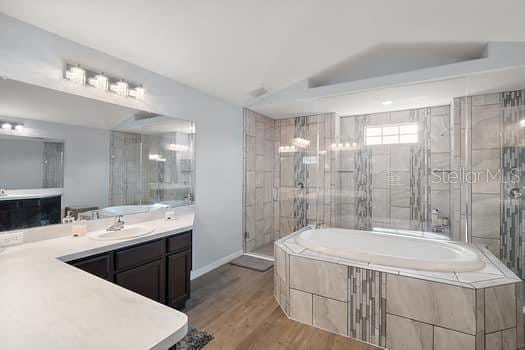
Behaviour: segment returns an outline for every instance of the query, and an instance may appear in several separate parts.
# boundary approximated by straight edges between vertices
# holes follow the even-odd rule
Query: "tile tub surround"
[[[520,349],[524,348],[521,302],[521,280],[485,248],[475,246],[485,263],[485,268],[475,272],[449,273],[402,269],[350,260],[311,251],[298,244],[295,238],[297,232],[275,242],[275,297],[288,317],[297,321],[393,350],[427,349],[432,350],[467,350]]]
[[[151,225],[156,228],[150,235],[124,241],[97,241],[84,237],[74,237],[68,236],[9,247],[0,253],[0,349],[25,349],[46,348],[59,350],[80,349],[168,349],[180,340],[186,334],[187,318],[185,314],[120,287],[62,262],[80,258],[159,238],[193,228],[193,212],[178,215],[175,221],[158,220],[143,222],[144,225]]]

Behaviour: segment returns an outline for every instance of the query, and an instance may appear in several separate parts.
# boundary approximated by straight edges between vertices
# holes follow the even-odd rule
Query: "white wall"
[[[171,116],[196,121],[196,220],[194,230],[194,270],[203,269],[220,260],[238,253],[242,248],[241,222],[242,210],[242,108],[236,106],[121,60],[62,38],[6,16],[0,14],[0,74],[13,79],[46,87]],[[62,68],[65,61],[80,63],[117,76],[121,76],[133,81],[142,82],[148,93],[144,102],[136,101],[76,86],[62,79]]]
[[[12,139],[0,139],[0,188],[4,185],[11,189],[41,188],[43,181],[43,140],[27,140],[10,138]]]
[[[62,198],[62,207],[69,205],[94,205],[102,208],[108,206],[109,198],[109,179],[110,131],[106,130],[67,125],[27,119],[8,118],[12,121],[24,123],[24,130],[15,132],[19,136],[37,137],[54,140],[64,141],[64,194]],[[40,185],[26,188],[42,188],[42,168],[40,171]],[[40,169],[42,159],[42,154],[40,160]],[[5,153],[0,149],[0,154]],[[19,163],[18,159],[14,163]],[[10,189],[10,184],[6,183]]]

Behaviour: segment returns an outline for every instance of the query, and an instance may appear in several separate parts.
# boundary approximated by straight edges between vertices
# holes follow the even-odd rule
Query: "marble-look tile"
[[[451,170],[451,161],[450,154],[448,153],[432,153],[431,156],[431,169],[434,171],[444,170],[446,171]]]
[[[255,236],[255,206],[251,205],[253,206],[249,206],[245,207],[245,232],[248,238],[254,238]]]
[[[496,149],[500,147],[500,105],[486,105],[484,106],[472,106],[472,149]]]
[[[355,141],[357,136],[356,133],[355,123],[356,117],[351,116],[349,117],[341,117],[339,121],[340,125],[339,130],[340,128],[340,136],[342,141],[353,142]]]
[[[499,239],[500,235],[500,196],[496,194],[482,194],[472,193],[472,235],[477,237]]]
[[[471,102],[473,106],[477,106],[493,104],[499,104],[500,102],[500,93],[489,93],[491,94],[487,94],[472,96],[471,98]]]
[[[438,208],[442,215],[449,217],[450,215],[450,195],[449,191],[431,191],[431,209]]]
[[[357,218],[355,210],[355,205],[353,204],[346,204],[346,203],[341,205],[341,226],[344,228],[350,228],[348,229],[354,228],[357,223]]]
[[[450,120],[448,114],[447,115],[435,116],[431,118],[431,146],[430,148],[432,153],[443,152],[447,152],[449,155],[450,147]]]
[[[290,277],[291,287],[297,289],[319,295],[343,301],[347,301],[347,283],[348,267],[342,265],[309,259],[295,256],[290,256]]]
[[[475,336],[446,329],[439,327],[434,327],[434,350],[475,350]]]
[[[264,201],[265,203],[272,202],[273,198],[273,187],[274,189],[273,182],[273,174],[270,170],[270,172],[265,172],[264,175]]]
[[[390,198],[388,189],[372,189],[372,220],[377,222],[390,223]]]
[[[313,297],[313,326],[333,332],[342,335],[347,335],[347,303],[315,295]]]
[[[263,187],[264,185],[264,156],[258,155],[256,157],[256,166],[255,179],[256,187]]]
[[[281,165],[280,170],[280,182],[282,187],[295,187],[295,180],[294,161],[294,157],[289,154],[280,156],[280,161]]]
[[[255,137],[251,136],[246,136],[245,141],[245,152],[246,162],[245,166],[247,171],[254,171],[255,169],[256,164],[255,141]]]
[[[337,153],[339,162],[336,163],[337,167],[336,166],[336,170],[341,171],[355,171],[355,152],[351,151],[342,151]]]
[[[372,185],[373,188],[389,188],[389,184],[388,177],[390,165],[390,155],[373,155],[371,163]]]
[[[431,107],[431,113],[430,113],[433,118],[435,116],[450,115],[451,107],[450,105],[443,105],[441,106],[437,106]]]
[[[509,284],[485,289],[485,331],[489,333],[516,326],[516,309],[515,286],[514,284]]]
[[[390,209],[391,213],[391,217],[390,222],[391,226],[395,228],[406,228],[406,229],[410,228],[411,224],[410,215],[410,208],[391,207]]]
[[[250,205],[254,205],[255,203],[256,188],[255,183],[255,172],[253,171],[250,171],[246,172],[245,194],[245,205],[249,206]]]
[[[516,340],[517,340],[516,332],[516,328],[511,328],[505,330],[501,332],[502,334],[502,350],[514,350],[518,348]]]
[[[244,112],[244,130],[246,134],[253,136],[255,136],[255,113],[252,111],[245,109]]]
[[[260,122],[256,121],[256,141],[255,139],[256,147],[256,154],[259,155],[264,155],[264,148],[265,140],[264,136],[265,126],[263,122]]]
[[[393,123],[402,123],[409,122],[411,119],[411,114],[412,110],[403,110],[399,111],[396,111],[390,112],[390,121]]]
[[[390,167],[391,171],[410,171],[410,163],[412,146],[402,145],[391,145],[391,154]]]
[[[499,172],[500,170],[500,149],[491,149],[489,150],[485,149],[483,150],[472,150],[472,169],[475,174],[479,174],[472,185],[472,193],[500,193],[500,189],[501,177]]]
[[[390,113],[388,112],[384,112],[382,113],[377,113],[369,115],[368,118],[367,124],[370,125],[375,125],[388,124],[390,120]]]
[[[265,233],[264,229],[265,227],[265,223],[264,219],[262,219],[256,221],[255,230],[255,248],[259,248],[265,244],[265,240],[264,239]]]
[[[412,278],[389,274],[387,281],[387,312],[420,321],[425,322],[475,335],[476,315],[474,289],[466,288]]]
[[[273,143],[270,141],[265,141],[264,162],[264,170],[267,171],[273,171],[274,162],[273,151]]]
[[[400,185],[402,186],[392,186],[391,189],[391,206],[394,207],[409,208],[410,206],[410,188],[407,186]],[[392,218],[395,218],[394,214],[391,214]]]
[[[390,350],[433,350],[433,329],[432,325],[427,324],[396,316],[387,313],[387,319],[386,323],[387,331],[386,347]]]
[[[270,201],[270,203],[265,203],[264,206],[264,234],[267,235],[272,233],[273,231],[273,219],[272,215],[273,211],[273,205]]]
[[[287,271],[286,260],[286,254],[284,250],[279,246],[275,244],[275,272],[281,279],[286,280],[287,276],[286,269]]]
[[[295,320],[312,326],[313,304],[313,295],[305,292],[293,289],[290,289],[290,317]]]
[[[472,243],[479,245],[486,246],[489,251],[497,257],[501,256],[500,255],[500,239],[483,238],[479,237],[472,236]]]
[[[264,188],[256,188],[255,191],[255,220],[260,220],[264,219]]]
[[[502,336],[502,332],[493,332],[495,333],[486,334],[485,337],[485,349],[488,350],[502,350],[503,343]]]
[[[525,329],[524,320],[525,316],[523,313],[522,307],[518,307],[516,308],[517,328],[516,326],[517,332],[517,347],[521,349],[525,347]],[[517,306],[521,306],[524,305],[524,297],[523,290],[524,286],[522,281],[516,284],[516,300]]]
[[[485,325],[484,327],[485,321],[485,290],[483,289],[477,289],[475,293],[476,293],[476,332],[479,333],[485,333]]]

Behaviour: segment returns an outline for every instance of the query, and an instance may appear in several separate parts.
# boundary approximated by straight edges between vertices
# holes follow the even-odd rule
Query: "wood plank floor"
[[[192,282],[192,297],[188,302],[185,312],[189,318],[189,322],[192,326],[208,331],[216,338],[206,346],[205,350],[218,349],[307,349],[318,350],[322,349],[371,350],[378,350],[376,347],[323,331],[288,319],[281,310],[273,296],[273,269],[263,272],[258,272],[227,264],[197,279]]]

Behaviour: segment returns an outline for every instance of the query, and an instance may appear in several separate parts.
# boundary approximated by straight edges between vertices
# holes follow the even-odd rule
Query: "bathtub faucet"
[[[322,225],[324,225],[324,224],[323,222],[319,222],[315,224],[315,229],[321,229]]]

